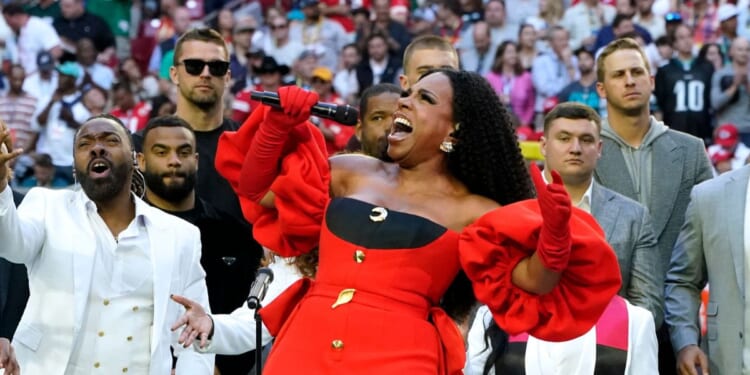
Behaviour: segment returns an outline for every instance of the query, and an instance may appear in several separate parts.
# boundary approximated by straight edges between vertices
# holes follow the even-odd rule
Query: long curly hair
[[[438,69],[424,75],[440,72],[449,78],[453,91],[453,116],[458,128],[451,134],[457,141],[452,152],[447,157],[449,171],[467,186],[472,193],[484,196],[504,205],[535,197],[534,189],[519,146],[510,114],[501,103],[494,90],[483,77],[473,72]]]
[[[453,121],[458,124],[456,130],[451,134],[457,141],[454,147],[454,151],[447,156],[448,170],[466,186],[471,193],[484,196],[504,205],[535,197],[535,192],[519,146],[510,115],[498,98],[494,90],[483,77],[473,72],[444,69],[434,69],[424,74],[422,78],[430,74],[441,73],[449,78],[453,91]],[[441,300],[441,305],[448,314],[458,322],[463,323],[469,318],[476,301],[470,281],[462,270],[457,276]]]

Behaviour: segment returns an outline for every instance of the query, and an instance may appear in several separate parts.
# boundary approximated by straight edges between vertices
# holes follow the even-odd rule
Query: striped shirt
[[[10,130],[14,147],[23,148],[26,152],[38,131],[32,120],[35,112],[37,101],[35,97],[29,95],[24,92],[20,95],[16,96],[7,95],[0,98],[0,117],[7,125]]]

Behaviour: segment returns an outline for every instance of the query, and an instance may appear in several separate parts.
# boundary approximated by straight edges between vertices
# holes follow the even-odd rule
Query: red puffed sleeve
[[[263,106],[254,111],[237,131],[223,133],[219,140],[215,163],[217,171],[227,179],[238,196],[243,214],[248,221],[253,224],[253,235],[260,244],[285,257],[295,256],[308,252],[317,246],[325,208],[329,200],[330,170],[323,136],[315,126],[307,122],[292,129],[283,151],[278,175],[269,189],[275,194],[275,209],[264,207],[238,192],[242,164],[265,113],[270,107]]]
[[[570,221],[572,244],[570,260],[558,284],[550,293],[538,295],[527,292],[514,285],[511,278],[513,269],[524,258],[529,256],[535,251],[542,220],[536,200],[527,200],[496,209],[486,214],[464,230],[460,237],[459,250],[462,267],[472,282],[477,299],[489,307],[497,324],[510,335],[526,333],[547,341],[566,341],[582,335],[594,326],[612,298],[619,290],[621,283],[618,261],[614,252],[607,243],[602,229],[588,213],[574,208]]]

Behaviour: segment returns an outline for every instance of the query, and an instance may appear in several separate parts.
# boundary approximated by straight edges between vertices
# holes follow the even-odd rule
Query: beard
[[[128,182],[133,172],[134,167],[126,162],[118,165],[112,165],[110,174],[105,178],[92,179],[88,173],[75,174],[82,189],[89,198],[95,202],[103,202],[111,200],[125,189],[129,189]]]
[[[146,186],[156,195],[169,202],[176,203],[180,202],[189,196],[190,193],[194,191],[196,180],[196,173],[181,172],[171,173],[155,173],[148,170],[143,173]],[[164,178],[168,176],[175,176],[183,178],[183,182],[179,183],[165,184]]]
[[[184,97],[190,102],[199,108],[203,111],[208,111],[216,107],[216,105],[219,100],[219,94],[215,90],[210,93],[197,93],[191,89],[186,90],[181,90]]]

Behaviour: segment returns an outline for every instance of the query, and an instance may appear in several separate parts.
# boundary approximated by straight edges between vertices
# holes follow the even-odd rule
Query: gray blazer
[[[744,330],[745,279],[744,266],[744,233],[746,194],[750,172],[749,165],[696,186],[691,193],[691,201],[687,209],[685,223],[678,237],[665,283],[666,306],[665,321],[670,325],[670,334],[674,350],[678,351],[688,345],[699,343],[700,333],[698,318],[701,291],[708,281],[711,289],[707,311],[707,346],[711,374],[742,374],[742,354]]]
[[[633,304],[645,308],[652,313],[657,328],[661,325],[663,318],[662,300],[663,296],[663,279],[657,276],[656,270],[659,254],[650,216],[646,208],[637,202],[600,185],[594,181],[592,188],[592,195],[591,202],[592,214],[605,232],[607,241],[614,250],[618,258],[622,280],[622,284],[619,294]]]
[[[658,271],[662,278],[665,274],[670,260],[673,246],[684,220],[684,213],[688,203],[690,191],[694,185],[713,177],[712,167],[706,153],[703,141],[690,135],[670,129],[655,139],[652,145],[652,191],[648,210],[651,216],[660,254]],[[637,200],[633,182],[619,147],[614,141],[606,137],[602,137],[603,147],[602,155],[595,171],[595,178],[600,184],[629,198]]]

